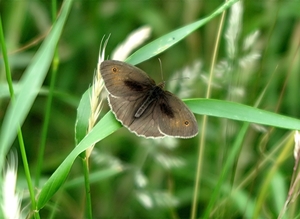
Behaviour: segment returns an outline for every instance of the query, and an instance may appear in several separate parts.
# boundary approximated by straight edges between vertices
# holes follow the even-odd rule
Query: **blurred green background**
[[[223,1],[174,0],[164,1],[80,1],[74,3],[58,45],[59,66],[55,86],[55,94],[52,107],[42,175],[45,180],[50,176],[75,146],[74,133],[77,106],[83,93],[91,86],[98,58],[100,44],[102,37],[111,34],[106,50],[106,57],[110,57],[113,50],[122,43],[131,32],[146,25],[151,27],[151,36],[145,44],[180,27],[210,15]],[[300,1],[295,0],[277,1],[256,1],[242,1],[239,13],[227,11],[221,33],[219,49],[216,60],[211,97],[215,99],[228,100],[254,106],[265,88],[266,91],[259,102],[259,108],[298,118],[300,114],[299,96],[300,42]],[[192,204],[200,137],[187,140],[168,139],[161,141],[147,140],[136,136],[123,127],[96,145],[90,164],[92,173],[117,164],[124,168],[121,174],[102,180],[95,180],[91,187],[94,218],[189,218]],[[268,183],[268,192],[260,204],[264,211],[259,212],[260,217],[276,218],[283,207],[290,184],[294,163],[291,131],[251,125],[243,141],[243,145],[230,174],[219,195],[219,202],[215,203],[211,218],[250,218],[262,187]],[[205,97],[210,69],[221,16],[211,21],[165,52],[139,65],[144,70],[157,82],[161,81],[160,65],[157,58],[161,58],[164,79],[179,78],[176,82],[179,89],[172,90],[182,98],[192,98]],[[50,1],[21,0],[0,1],[0,9],[13,80],[17,82],[52,26]],[[198,217],[205,212],[223,165],[243,123],[209,117],[206,128],[206,139],[200,190],[198,197]],[[45,106],[50,78],[50,73],[44,82],[43,90],[36,100],[22,128],[29,163],[34,176],[45,111]],[[83,218],[85,197],[82,183],[61,190],[41,212],[42,218],[48,218],[52,213],[54,218]],[[76,161],[67,181],[82,176],[81,163]],[[0,121],[2,121],[9,99],[7,95],[2,95],[0,101]],[[238,195],[222,202],[236,186],[248,178],[252,178],[239,189]],[[22,172],[22,164],[20,160],[18,180],[21,188],[27,189]],[[1,59],[0,79],[1,91],[6,85],[4,67]],[[285,147],[291,147],[282,162],[278,163],[277,159]],[[300,215],[297,211],[298,202],[296,198],[291,208],[290,215]],[[266,182],[266,176],[275,165],[277,169],[270,182]],[[30,203],[25,191],[22,207]],[[101,116],[105,114],[109,109],[105,101]],[[187,79],[180,79],[186,76],[176,72],[191,72]],[[177,91],[190,91],[186,97]],[[203,116],[197,116],[200,128]],[[14,142],[14,148],[18,148],[18,143]],[[194,70],[184,70],[187,66]],[[265,166],[260,167],[261,162],[265,162]],[[247,39],[251,43],[246,46]]]

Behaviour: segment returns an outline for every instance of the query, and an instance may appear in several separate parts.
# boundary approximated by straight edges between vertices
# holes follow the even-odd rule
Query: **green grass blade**
[[[65,1],[60,16],[55,24],[53,28],[35,55],[31,63],[24,72],[23,76],[20,81],[21,86],[20,91],[16,98],[15,102],[9,105],[3,121],[3,123],[0,134],[0,156],[5,156],[16,136],[18,127],[23,123],[39,91],[46,76],[52,60],[56,46],[63,29],[63,27],[68,16],[72,3],[72,1]],[[0,159],[0,167],[2,170],[3,160],[5,159]]]
[[[235,161],[235,159],[240,150],[242,146],[242,143],[248,129],[249,125],[249,123],[244,123],[244,124],[236,138],[232,148],[229,154],[225,164],[217,183],[213,192],[211,195],[211,198],[209,203],[205,211],[203,218],[209,218],[211,212],[213,207],[217,201],[218,195],[219,195],[223,185],[225,184],[224,182],[227,176],[229,175],[230,169],[233,165]]]
[[[101,181],[115,176],[124,170],[120,167],[112,166],[114,167],[110,167],[107,169],[105,169],[90,173],[90,183],[97,183]],[[64,189],[68,189],[73,188],[80,187],[84,184],[84,180],[83,176],[81,176],[67,182],[64,186]]]
[[[188,99],[190,100],[185,100],[185,102],[193,112],[197,114],[206,115],[225,118],[235,120],[246,122],[254,123],[271,126],[288,129],[296,130],[300,130],[300,120],[290,117],[263,110],[253,107],[233,102],[211,99]]]
[[[116,121],[114,115],[109,111],[97,124],[91,131],[74,149],[67,157],[63,162],[56,170],[42,188],[37,204],[38,209],[41,209],[50,199],[61,186],[64,182],[70,170],[73,163],[78,155],[94,144],[106,137],[121,127],[120,123]]]
[[[77,145],[84,137],[87,133],[88,127],[89,118],[91,113],[90,100],[90,89],[89,89],[83,94],[78,107],[77,110],[77,115],[75,127],[75,139]]]
[[[180,28],[165,35],[157,39],[143,47],[134,53],[129,57],[125,61],[131,64],[135,65],[151,58],[161,53],[180,41],[181,40],[205,24],[212,19],[220,14],[236,2],[239,0],[232,0],[226,2],[221,6],[214,12],[212,13],[207,17],[197,21],[193,23]]]

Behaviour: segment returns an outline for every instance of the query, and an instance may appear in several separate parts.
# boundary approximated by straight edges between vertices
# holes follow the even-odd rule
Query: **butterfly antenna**
[[[162,64],[161,60],[162,59],[158,58],[159,62],[160,62],[161,74],[162,81],[164,81],[163,75]]]

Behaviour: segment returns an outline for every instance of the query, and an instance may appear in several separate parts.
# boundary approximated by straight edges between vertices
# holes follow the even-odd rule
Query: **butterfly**
[[[109,105],[117,120],[121,122],[123,126],[127,127],[132,132],[139,136],[142,136],[148,138],[158,138],[166,136],[170,136],[178,138],[190,138],[196,136],[198,133],[198,125],[194,115],[181,100],[169,91],[164,90],[165,83],[163,82],[156,85],[155,81],[148,76],[143,70],[124,62],[112,60],[106,60],[101,63],[100,68],[100,72],[104,81],[105,87],[108,93],[108,99]]]

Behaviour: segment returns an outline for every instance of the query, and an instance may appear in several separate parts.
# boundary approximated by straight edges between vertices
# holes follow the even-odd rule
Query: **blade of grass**
[[[27,158],[25,150],[23,135],[20,126],[18,126],[17,129],[18,140],[19,142],[22,160],[23,161],[25,176],[26,174],[27,183],[31,201],[31,208],[33,212],[36,207],[35,196],[33,186],[31,180],[29,167]],[[1,16],[0,18],[0,39],[3,57],[5,68],[7,82],[11,99],[11,102],[14,103],[15,101],[15,94],[13,86],[10,68],[10,64],[9,64],[4,34]],[[34,212],[34,218],[39,219],[40,217],[38,212]],[[1,217],[5,217],[4,216],[1,211],[0,215]],[[2,157],[3,161],[4,163],[4,157]],[[3,170],[1,167],[0,172]],[[5,185],[1,185],[1,189],[3,186]],[[0,178],[3,175],[1,174]]]
[[[220,14],[236,2],[239,0],[232,0],[226,2],[222,5],[215,11],[205,18],[204,18],[193,23],[180,28],[165,35],[155,40],[138,50],[126,59],[126,62],[131,63],[129,64],[135,65],[151,58],[161,53],[180,41],[181,40],[205,24],[212,19]]]
[[[243,215],[243,218],[252,218],[253,213],[255,204],[255,197],[251,197],[246,189],[242,188],[237,189],[234,185],[223,180],[223,182],[220,189],[222,190],[220,191],[219,195],[223,196],[221,197],[226,197],[226,202],[223,198],[223,202],[225,202],[230,206],[234,206],[235,209],[240,212],[241,215]],[[218,205],[214,205],[214,209],[213,210],[209,212],[210,216],[210,218],[219,218],[220,216],[220,212],[222,212],[220,203],[220,199],[218,199],[216,203]],[[203,178],[207,184],[211,185],[214,189],[218,183],[219,186],[220,177],[218,180],[213,177],[208,177]],[[211,198],[210,201],[211,203],[213,198]],[[236,192],[232,193],[232,191],[233,190]]]
[[[35,174],[35,187],[39,187],[40,180],[40,176],[42,171],[45,150],[49,124],[52,102],[54,94],[56,78],[58,68],[59,64],[59,60],[58,49],[57,44],[56,46],[53,59],[51,71],[50,78],[51,76],[50,83],[49,92],[47,98],[44,120],[43,122],[41,135],[39,149],[38,153],[38,157]],[[56,17],[57,12],[56,1],[52,1],[52,21],[54,25]]]
[[[242,143],[244,139],[247,129],[248,131],[249,123],[244,123],[244,124],[239,133],[237,138],[233,145],[232,149],[229,155],[223,168],[222,167],[222,172],[212,195],[209,203],[205,211],[203,218],[209,218],[210,216],[210,211],[211,213],[213,207],[217,200],[217,197],[220,193],[222,187],[222,183],[224,183],[226,176],[228,176],[229,171],[233,164],[234,164],[236,155],[239,153],[241,146],[242,148]]]
[[[281,167],[280,164],[289,156],[291,149],[290,147],[283,147],[282,150],[274,162],[264,178],[265,178],[258,193],[259,194],[256,201],[254,211],[252,217],[253,218],[260,218],[261,212],[263,211],[262,209],[264,205],[263,203],[268,199],[270,189],[270,185],[274,176],[280,167]]]
[[[198,201],[198,195],[200,192],[200,179],[202,175],[203,158],[205,149],[204,144],[205,146],[206,136],[206,128],[208,119],[209,118],[205,115],[202,122],[201,129],[202,131],[200,135],[200,140],[198,150],[197,169],[195,175],[194,193],[192,203],[191,214],[191,218],[194,219],[196,218],[198,207],[197,209]],[[212,83],[214,74],[214,70],[219,47],[220,45],[220,40],[222,31],[224,24],[226,11],[224,10],[220,19],[220,21],[217,34],[216,39],[212,56],[212,61],[210,65],[209,77],[208,81],[208,85],[206,89],[206,99],[209,99],[212,87]]]
[[[63,162],[56,170],[48,180],[43,187],[38,198],[37,206],[39,210],[44,207],[44,206],[61,186],[64,182],[68,174],[73,163],[79,154],[86,150],[91,145],[95,144],[99,141],[106,137],[121,127],[120,123],[116,121],[114,115],[110,112],[108,112],[85,137],[69,154]]]
[[[76,97],[64,91],[59,91],[61,90],[57,89],[53,92],[54,97],[59,100],[69,105],[74,108],[75,108],[78,106],[79,98]],[[9,90],[9,89],[7,85],[8,84],[0,83],[0,99],[8,98],[10,97]],[[44,86],[40,88],[38,92],[38,95],[43,96],[47,96],[49,93],[49,88]],[[11,83],[13,84],[14,92],[17,96],[20,91],[21,85],[17,83]]]
[[[229,199],[232,199],[234,203],[235,202],[239,202],[238,207],[239,209],[240,207],[241,212],[245,212],[245,217],[248,218],[252,218],[255,207],[256,199],[255,201],[250,203],[249,200],[249,196],[247,202],[244,202],[244,206],[237,198],[238,194],[242,191],[253,182],[257,176],[257,173],[261,170],[265,168],[270,164],[270,160],[273,160],[273,158],[278,156],[279,151],[281,150],[283,151],[285,147],[289,147],[289,151],[293,150],[292,149],[293,141],[292,133],[291,133],[289,134],[283,138],[281,142],[273,146],[271,150],[266,154],[265,155],[264,159],[260,160],[258,164],[254,166],[253,167],[244,179],[236,185],[235,185],[231,188],[230,195],[229,193],[222,197],[214,207],[210,214],[212,215],[217,214],[220,208],[228,203]]]
[[[36,54],[31,65],[29,65],[20,81],[21,87],[19,95],[15,98],[11,80],[10,73],[7,62],[6,63],[6,71],[9,75],[7,78],[10,89],[11,101],[4,119],[0,135],[0,157],[0,167],[1,171],[5,159],[4,159],[17,133],[18,136],[21,154],[31,199],[31,204],[35,219],[36,218],[40,218],[38,211],[35,211],[36,205],[34,190],[32,185],[29,167],[27,159],[25,147],[20,127],[24,120],[31,106],[46,75],[49,64],[52,58],[50,52],[49,56],[44,59],[44,55],[50,47],[57,44],[61,32],[69,11],[71,4],[64,4],[61,16],[59,18],[56,26],[52,30]],[[1,24],[1,41],[3,52],[6,56],[5,44]],[[41,70],[41,74],[36,74],[40,68]]]
[[[3,165],[4,158],[8,151],[15,138],[17,133],[17,129],[24,121],[36,97],[44,79],[47,73],[52,60],[55,48],[60,36],[62,32],[63,27],[66,20],[72,4],[72,1],[65,1],[62,7],[61,13],[57,21],[48,36],[35,55],[31,63],[27,68],[24,73],[20,81],[21,86],[20,93],[16,96],[16,100],[14,104],[10,104],[4,117],[3,122],[1,129],[0,136],[0,157],[0,169],[2,169]]]
[[[107,169],[101,170],[94,172],[90,173],[90,183],[98,183],[98,182],[115,176],[125,169],[123,169],[120,165],[120,167],[112,166],[114,167],[110,167]],[[67,182],[64,186],[65,189],[75,188],[82,185],[84,183],[84,179],[83,176],[81,176]]]
[[[263,110],[253,107],[233,102],[211,99],[190,99],[184,101],[194,113],[202,115],[206,115],[224,118],[240,121],[254,123],[271,126],[288,129],[296,130],[300,130],[300,120],[290,117]]]
[[[88,128],[88,123],[91,112],[90,101],[89,96],[90,98],[90,95],[91,89],[87,89],[89,90],[86,90],[84,94],[83,94],[78,107],[77,110],[77,115],[75,127],[75,139],[77,145],[85,136],[86,136]]]

